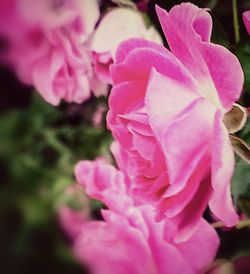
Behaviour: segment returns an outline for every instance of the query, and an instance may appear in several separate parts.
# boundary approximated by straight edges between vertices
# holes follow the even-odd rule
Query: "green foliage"
[[[244,73],[245,77],[245,88],[246,92],[250,94],[250,43],[248,44],[246,43],[239,47],[239,48],[236,53],[240,61],[243,68]]]
[[[235,171],[233,179],[232,189],[235,202],[235,204],[237,204],[241,211],[249,216],[250,216],[250,171],[249,164],[244,161],[240,159],[238,159],[237,158]]]
[[[249,163],[248,163],[241,159],[237,157],[236,160],[236,165],[234,174],[232,182],[232,190],[235,203],[242,212],[246,214],[250,217],[250,170]],[[246,125],[242,131],[240,133],[240,137],[244,140],[249,144],[250,144],[250,119],[248,119],[248,121]]]
[[[103,99],[92,101],[79,108],[85,109],[85,116],[79,121],[75,122],[75,117],[70,117],[68,107],[55,108],[42,100],[39,96],[35,95],[32,99],[30,106],[26,109],[9,111],[0,117],[0,162],[6,171],[1,188],[0,197],[1,219],[13,218],[13,213],[20,221],[15,237],[8,242],[11,255],[23,256],[27,251],[28,258],[37,246],[29,246],[29,237],[33,237],[36,233],[53,235],[53,241],[57,241],[54,251],[59,260],[66,256],[70,261],[71,255],[63,240],[58,237],[57,210],[63,203],[67,203],[74,208],[78,206],[76,196],[72,204],[72,200],[65,200],[65,191],[67,187],[75,182],[73,171],[76,163],[83,158],[92,159],[100,155],[108,154],[110,139],[104,123],[98,128],[92,127],[92,115],[99,104],[104,104]],[[6,222],[6,230],[11,225]]]

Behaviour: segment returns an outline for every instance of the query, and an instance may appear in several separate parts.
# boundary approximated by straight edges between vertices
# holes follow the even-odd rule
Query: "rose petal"
[[[243,87],[244,77],[243,72],[240,64],[237,58],[224,47],[209,42],[211,34],[212,21],[210,16],[207,12],[190,3],[185,3],[173,7],[169,13],[157,7],[157,12],[164,32],[167,40],[170,46],[171,50],[200,83],[200,93],[220,107],[221,103],[225,110],[231,109],[233,103],[239,99]],[[175,32],[177,28],[179,31]]]
[[[217,111],[214,124],[214,134],[212,146],[212,181],[213,193],[211,198],[209,202],[209,207],[216,217],[223,221],[226,226],[230,227],[235,225],[239,220],[238,216],[235,211],[232,200],[231,195],[231,186],[230,182],[234,171],[234,156],[228,133],[224,125],[221,120],[222,119],[222,115],[220,111]]]

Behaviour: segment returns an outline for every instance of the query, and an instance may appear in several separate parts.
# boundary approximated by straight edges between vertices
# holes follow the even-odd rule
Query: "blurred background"
[[[105,124],[105,117],[107,110],[107,99],[103,97],[97,99],[93,97],[82,105],[62,103],[59,107],[54,107],[45,102],[31,87],[23,85],[16,77],[13,71],[5,66],[0,66],[0,90],[1,94],[0,105],[0,257],[1,273],[12,274],[47,274],[54,273],[69,274],[87,273],[75,260],[70,249],[70,240],[64,233],[59,220],[58,213],[65,204],[75,210],[82,210],[81,199],[76,195],[65,195],[67,187],[75,183],[74,172],[74,166],[80,159],[93,159],[100,156],[110,159],[109,146],[112,140]],[[238,0],[238,10],[240,29],[240,42],[236,44],[234,31],[232,1],[226,0],[218,0],[202,1],[192,1],[199,6],[210,8],[214,23],[213,41],[224,45],[236,54],[240,60],[244,70],[246,78],[243,96],[240,101],[242,105],[250,106],[250,39],[243,25],[241,17],[242,12],[250,8],[250,0]],[[248,226],[227,231],[218,227],[222,243],[217,257],[224,259],[218,261],[218,265],[233,262],[236,273],[245,274],[250,273],[250,230]],[[241,212],[248,216],[250,212],[250,172],[248,167],[238,159],[236,172],[233,182],[233,191],[235,203]],[[160,1],[148,1],[147,9],[150,20],[160,29],[155,13],[154,7],[155,3],[169,10],[172,6],[184,1],[162,0]],[[93,217],[98,218],[101,205],[92,200],[90,205]],[[250,122],[247,126],[239,135],[250,144]],[[114,5],[111,1],[105,0],[102,4],[102,11]],[[1,37],[0,46],[1,51],[9,45]]]

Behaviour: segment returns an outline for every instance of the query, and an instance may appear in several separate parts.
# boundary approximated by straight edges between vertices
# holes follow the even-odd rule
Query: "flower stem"
[[[244,227],[249,227],[250,225],[250,221],[248,218],[247,220],[243,220],[238,223],[236,227],[237,229],[246,228]]]
[[[235,36],[235,40],[236,44],[239,43],[240,39],[239,26],[238,13],[237,4],[237,0],[232,0],[233,10],[233,14],[234,26]]]
[[[247,220],[241,220],[235,227],[235,228],[240,229],[247,227],[250,227],[250,219],[245,219]],[[219,221],[211,224],[213,228],[225,228],[225,226],[223,222]]]
[[[207,6],[209,9],[213,10],[216,6],[218,2],[218,0],[210,0],[210,1]]]

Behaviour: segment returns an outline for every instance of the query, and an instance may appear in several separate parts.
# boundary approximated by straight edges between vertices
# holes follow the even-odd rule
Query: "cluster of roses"
[[[170,49],[163,48],[160,37],[153,27],[146,28],[142,15],[137,11],[126,8],[116,8],[110,11],[99,20],[99,6],[95,0],[49,1],[33,1],[23,0],[17,3],[30,2],[17,9],[12,8],[17,2],[11,1],[5,7],[5,20],[12,24],[5,24],[13,46],[8,57],[13,63],[21,79],[28,83],[32,83],[47,101],[56,106],[62,98],[69,102],[81,102],[90,96],[90,90],[102,95],[108,83],[112,84],[107,124],[115,140],[111,148],[119,169],[100,161],[82,161],[76,165],[76,177],[89,196],[102,202],[108,208],[102,211],[103,221],[95,221],[77,216],[66,216],[63,223],[71,232],[74,242],[74,251],[79,260],[90,267],[94,274],[155,274],[204,273],[207,266],[214,260],[219,244],[219,239],[214,229],[202,216],[208,206],[214,217],[228,227],[234,226],[239,221],[231,197],[230,184],[234,169],[234,152],[231,142],[233,133],[244,125],[246,119],[244,115],[236,130],[228,121],[228,115],[241,95],[244,79],[240,64],[236,57],[224,47],[211,43],[212,21],[208,12],[190,3],[184,3],[174,7],[168,12],[157,7],[157,14]],[[244,21],[250,32],[249,13],[244,13]],[[11,28],[14,19],[22,31]],[[11,17],[7,10],[12,12]]]
[[[19,77],[24,83],[33,85],[45,100],[51,104],[58,105],[62,99],[68,102],[82,103],[90,97],[91,91],[97,96],[107,94],[107,83],[111,82],[109,74],[109,66],[112,62],[117,45],[122,41],[132,37],[141,37],[161,43],[161,38],[154,27],[146,28],[144,21],[143,14],[136,10],[122,7],[115,8],[103,15],[100,14],[99,0],[40,0],[36,1],[30,0],[12,0],[6,1],[0,0],[0,35],[7,38],[9,48],[0,58],[13,66]]]

